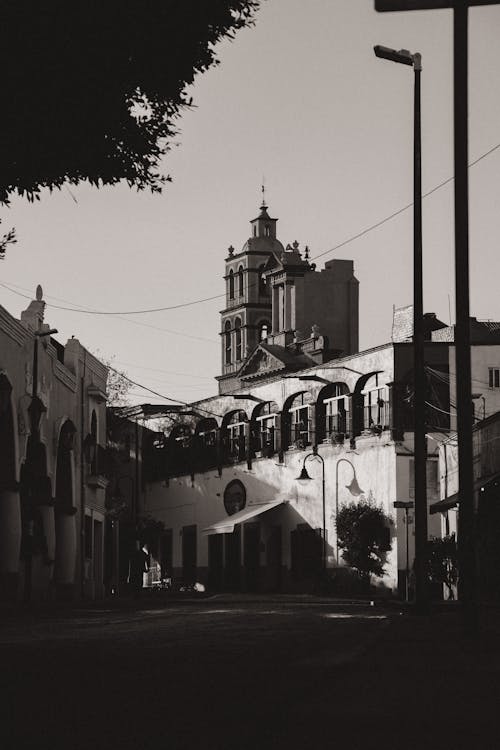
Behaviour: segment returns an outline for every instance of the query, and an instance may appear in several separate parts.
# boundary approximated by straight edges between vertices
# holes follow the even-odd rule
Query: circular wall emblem
[[[244,509],[246,504],[246,491],[245,487],[241,481],[236,479],[229,482],[224,491],[224,506],[228,515],[232,515]]]

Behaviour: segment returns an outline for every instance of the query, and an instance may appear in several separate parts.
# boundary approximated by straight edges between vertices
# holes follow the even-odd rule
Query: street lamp
[[[414,67],[414,220],[413,235],[413,340],[414,362],[414,451],[415,485],[415,602],[417,610],[423,611],[427,608],[428,592],[425,565],[425,552],[427,540],[426,442],[425,421],[425,389],[423,310],[422,243],[422,198],[421,175],[421,76],[422,66],[420,53],[411,53],[406,49],[396,50],[378,45],[373,48],[377,57]]]
[[[312,479],[308,473],[306,467],[306,461],[310,458],[315,458],[320,460],[322,464],[322,500],[323,522],[323,536],[322,559],[323,571],[326,571],[326,508],[325,485],[325,469],[324,460],[320,454],[319,456],[316,445],[311,452],[304,457],[302,469],[297,481],[307,481]],[[336,475],[335,514],[335,520],[337,520],[338,514],[339,482],[339,467],[342,462],[349,464],[353,470],[354,476],[350,483],[346,487],[353,496],[358,496],[364,493],[358,483],[354,466],[347,458],[341,458],[337,461],[336,468]],[[336,561],[338,566],[338,535],[336,535]]]
[[[405,600],[409,601],[409,516],[408,511],[414,507],[413,501],[395,501],[393,505],[395,509],[405,509],[406,539],[406,555],[405,578]]]
[[[339,468],[341,463],[344,462],[351,466],[353,473],[353,478],[349,484],[345,486],[353,496],[359,496],[365,492],[360,487],[357,480],[355,467],[347,458],[341,458],[337,460],[336,469],[336,481],[335,488],[336,486],[335,499],[335,523],[337,524],[339,505]],[[336,528],[336,559],[337,565],[339,565],[338,546],[338,532]]]
[[[305,481],[312,480],[312,477],[307,473],[306,464],[307,460],[311,458],[319,460],[322,465],[322,569],[324,574],[326,571],[326,520],[326,509],[325,486],[325,467],[324,460],[321,455],[318,454],[316,445],[314,446],[313,451],[304,457],[302,469],[297,481]]]

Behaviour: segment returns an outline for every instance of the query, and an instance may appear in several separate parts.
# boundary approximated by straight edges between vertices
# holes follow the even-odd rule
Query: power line
[[[337,250],[359,238],[360,238],[391,220],[413,206],[413,201],[405,206],[397,210],[383,219],[375,223],[358,233],[352,236],[328,250],[318,254],[312,259],[317,259]],[[454,181],[454,177],[450,177],[428,191],[422,195],[422,198],[426,198],[446,185]],[[495,151],[500,147],[500,142],[473,161],[468,164],[469,168],[473,166],[486,157]]]
[[[79,307],[65,307],[50,303],[50,306],[58,309],[86,314],[115,316],[154,313],[179,309],[214,300],[225,298],[226,294],[219,294],[208,297],[193,300],[175,305],[145,309],[126,311],[103,311],[86,309]],[[316,255],[312,259],[317,259],[333,252],[362,237],[396,217],[413,206],[413,201],[382,219],[334,246],[330,249]],[[437,185],[422,195],[422,199],[428,197],[446,185],[454,181],[454,177],[450,177]],[[468,164],[469,168],[473,166],[500,148],[500,142]],[[255,282],[249,285],[249,289],[258,285]],[[10,288],[4,284],[1,285]]]
[[[134,325],[144,327],[182,337],[186,338],[218,345],[218,342],[214,339],[192,335],[187,333],[173,330],[140,321],[137,321],[118,315],[113,316],[118,319]],[[17,289],[27,289],[12,283],[7,284],[0,281],[0,285],[11,292],[26,299],[32,300],[32,296],[24,294],[11,287],[17,287]],[[67,308],[55,305],[52,303],[45,303],[50,307],[54,307],[58,309],[69,310],[73,312],[81,312],[81,310],[76,308]],[[46,295],[48,299],[62,299],[50,295]],[[87,312],[94,312],[91,308],[87,308]],[[71,302],[69,304],[75,304]]]

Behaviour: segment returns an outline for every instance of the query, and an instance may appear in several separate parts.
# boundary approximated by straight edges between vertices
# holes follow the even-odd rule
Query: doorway
[[[259,590],[260,576],[260,525],[257,523],[246,523],[244,527],[244,545],[243,552],[245,579],[245,590],[251,592],[255,592]]]

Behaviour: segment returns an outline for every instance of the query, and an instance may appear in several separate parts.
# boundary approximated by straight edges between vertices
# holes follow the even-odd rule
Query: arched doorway
[[[77,509],[74,504],[73,475],[73,451],[76,428],[69,418],[63,424],[60,430],[58,443],[55,486],[55,580],[59,595],[63,597],[70,595],[74,583],[76,566],[77,543],[76,536],[76,520],[75,516]]]

